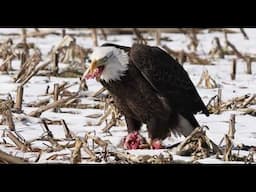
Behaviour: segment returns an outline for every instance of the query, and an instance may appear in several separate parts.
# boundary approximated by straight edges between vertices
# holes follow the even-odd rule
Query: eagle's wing
[[[164,51],[157,47],[150,47],[145,45],[139,44],[134,44],[130,50],[130,55],[131,63],[133,63],[142,74],[146,80],[150,83],[152,87],[158,91],[160,95],[167,98],[169,100],[170,104],[177,112],[186,113],[192,113],[194,114],[201,111],[208,116],[209,114],[207,109],[187,73],[180,64]]]

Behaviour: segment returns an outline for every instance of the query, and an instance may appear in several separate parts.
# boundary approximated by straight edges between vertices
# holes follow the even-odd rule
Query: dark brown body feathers
[[[209,113],[188,75],[181,65],[164,51],[157,47],[152,47],[135,43],[131,48],[112,44],[105,44],[102,46],[114,46],[124,50],[128,53],[130,58],[128,68],[125,75],[121,77],[121,80],[113,81],[109,82],[101,81],[102,85],[107,88],[113,97],[116,105],[120,110],[124,114],[129,132],[135,131],[139,130],[142,123],[146,123],[149,134],[149,137],[153,139],[156,138],[163,139],[169,135],[167,134],[171,131],[184,134],[177,126],[179,123],[178,115],[182,115],[194,128],[200,125],[199,124],[192,114],[202,111],[208,117]]]

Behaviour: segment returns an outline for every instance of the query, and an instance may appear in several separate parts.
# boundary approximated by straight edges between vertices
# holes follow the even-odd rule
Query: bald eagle
[[[146,124],[151,147],[156,150],[163,147],[161,141],[171,134],[188,136],[199,124],[193,115],[200,111],[209,117],[209,112],[201,99],[188,74],[178,62],[163,50],[157,47],[140,44],[133,44],[132,47],[128,47],[115,44],[108,43],[95,48],[90,57],[92,61],[88,69],[84,72],[83,78],[96,78],[109,92],[112,96],[116,106],[124,116],[127,126],[128,134],[124,142],[125,149],[137,149],[142,143],[143,137],[138,133],[143,123]]]

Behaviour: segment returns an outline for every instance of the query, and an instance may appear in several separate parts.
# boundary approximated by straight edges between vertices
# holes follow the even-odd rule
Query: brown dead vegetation
[[[204,55],[198,53],[200,42],[198,37],[205,29],[186,28],[160,29],[129,28],[123,29],[102,29],[91,29],[91,33],[75,33],[67,32],[64,28],[60,33],[53,30],[43,31],[39,29],[29,32],[24,29],[20,33],[6,34],[0,34],[11,37],[0,43],[0,72],[7,73],[14,72],[14,80],[18,85],[15,103],[12,99],[0,100],[0,113],[2,117],[0,124],[7,125],[8,129],[3,132],[5,136],[1,145],[11,148],[23,153],[33,153],[37,155],[34,160],[21,158],[15,155],[0,151],[0,163],[39,163],[43,155],[48,155],[46,161],[61,160],[71,163],[97,162],[112,163],[147,163],[154,164],[193,163],[197,160],[215,155],[225,161],[232,161],[237,160],[247,162],[253,162],[252,155],[245,157],[240,157],[232,152],[235,133],[235,118],[231,116],[229,132],[222,138],[225,143],[225,149],[218,146],[206,135],[206,131],[201,127],[196,128],[187,138],[178,145],[176,154],[192,156],[192,161],[180,161],[174,160],[172,154],[167,155],[134,155],[123,150],[116,149],[111,142],[102,138],[91,132],[86,133],[83,137],[74,134],[64,119],[54,120],[40,117],[42,113],[52,109],[56,112],[61,113],[63,108],[82,109],[101,109],[103,113],[87,115],[87,118],[96,119],[97,123],[89,123],[84,126],[99,126],[105,124],[101,131],[111,135],[111,128],[118,126],[125,126],[124,118],[115,106],[111,97],[103,92],[107,91],[103,88],[93,94],[94,104],[82,103],[80,93],[88,89],[86,81],[80,79],[74,83],[63,82],[53,87],[47,87],[45,94],[46,98],[28,103],[23,103],[23,93],[32,78],[39,75],[60,77],[80,77],[86,68],[85,62],[92,50],[77,44],[76,37],[92,37],[93,45],[97,47],[99,38],[108,39],[108,35],[119,34],[133,34],[136,42],[146,44],[151,40],[156,40],[156,44],[162,47],[182,64],[212,65],[216,62],[216,58],[223,58],[227,55],[235,56],[231,72],[231,78],[235,80],[236,70],[236,60],[241,59],[245,64],[247,74],[252,74],[252,62],[256,61],[256,56],[248,53],[242,53],[228,38],[228,34],[239,32],[228,29],[211,28],[207,32],[220,32],[226,34],[224,43],[216,36],[213,40],[214,45],[208,54]],[[244,114],[256,116],[255,109],[249,107],[256,104],[255,94],[249,94],[226,101],[221,100],[221,89],[219,89],[218,94],[209,100],[208,108],[211,113],[218,114],[227,110],[236,110]],[[24,139],[15,129],[15,121],[28,120],[32,116],[40,120],[40,125],[44,127],[44,132],[40,137],[29,140]],[[28,41],[29,37],[43,38],[48,35],[57,35],[62,37],[59,43],[51,48],[46,59],[42,56],[41,51],[35,44]],[[188,51],[183,50],[177,51],[167,46],[164,42],[171,41],[160,33],[181,33],[188,38]],[[197,86],[210,89],[218,87],[217,83],[206,70],[202,74]],[[51,130],[52,125],[58,126],[63,129],[66,137],[57,139]],[[13,71],[12,61],[17,59],[20,63],[19,71]],[[32,107],[37,108],[26,115],[21,107]],[[39,141],[44,142],[45,148],[34,147],[33,143]],[[69,88],[79,84],[78,92],[71,92]],[[250,39],[244,30],[239,29],[245,39]],[[65,68],[61,69],[59,64],[64,64]],[[21,40],[14,44],[14,39]],[[66,149],[71,151],[67,153]]]

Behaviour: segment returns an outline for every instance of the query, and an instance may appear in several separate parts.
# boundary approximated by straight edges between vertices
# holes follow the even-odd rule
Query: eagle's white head
[[[83,76],[83,78],[89,79],[90,78],[96,78],[97,80],[101,79],[106,81],[107,82],[111,81],[120,80],[120,77],[124,75],[124,73],[128,68],[129,58],[127,53],[126,53],[121,49],[115,47],[109,46],[105,46],[107,47],[98,47],[94,48],[93,52],[90,57],[91,63],[89,67],[85,72]]]

